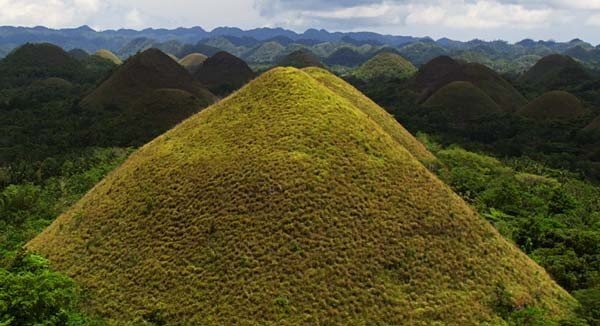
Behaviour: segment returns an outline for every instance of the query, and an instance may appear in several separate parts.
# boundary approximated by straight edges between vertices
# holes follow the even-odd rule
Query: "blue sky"
[[[371,31],[399,35],[446,37],[463,40],[478,38],[489,40],[498,39],[517,41],[523,38],[565,40],[580,38],[593,43],[600,43],[600,0],[368,0],[215,0],[160,0],[132,0],[128,1],[110,0],[0,0],[0,25],[73,27],[86,24],[98,29],[161,27],[200,26],[209,29],[219,26],[234,26],[246,29],[257,27],[285,27],[299,32],[309,28],[323,28],[333,31]]]

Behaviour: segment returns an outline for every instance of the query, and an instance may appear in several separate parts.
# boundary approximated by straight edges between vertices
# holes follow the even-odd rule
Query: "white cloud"
[[[131,10],[125,15],[124,23],[125,23],[123,27],[135,29],[137,28],[141,28],[145,27],[145,23],[141,13],[137,8],[135,8]]]
[[[596,27],[600,27],[600,14],[596,14],[588,17],[588,18],[585,22],[586,25]]]
[[[419,24],[431,25],[438,24],[442,22],[446,15],[446,10],[440,7],[429,6],[422,8],[415,8],[406,18],[406,23],[410,25],[421,25]]]
[[[478,1],[471,4],[465,4],[461,13],[452,15],[446,18],[445,25],[449,27],[460,28],[496,28],[505,26],[526,28],[539,27],[544,25],[550,22],[553,13],[552,9],[529,9],[521,5],[515,4],[505,4],[494,1]]]
[[[101,3],[97,0],[0,0],[0,25],[21,25],[25,26],[42,25],[52,27],[61,27],[85,24],[89,18],[101,8]]]

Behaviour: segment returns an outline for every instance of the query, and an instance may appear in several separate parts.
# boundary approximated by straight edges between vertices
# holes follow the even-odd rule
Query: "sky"
[[[513,42],[526,38],[563,41],[579,38],[595,44],[600,43],[600,0],[299,0],[127,0],[0,0],[0,25],[27,26],[41,25],[54,28],[73,27],[88,25],[97,30],[125,28],[141,29],[146,27],[165,28],[200,26],[208,30],[221,26],[232,26],[247,29],[259,27],[281,27],[301,32],[309,28],[326,29],[330,31],[369,31],[395,35],[428,36],[435,38],[447,37],[459,40],[481,39],[490,40],[502,39]]]

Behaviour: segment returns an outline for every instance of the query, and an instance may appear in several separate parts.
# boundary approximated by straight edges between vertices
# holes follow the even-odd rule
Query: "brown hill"
[[[519,78],[519,82],[523,84],[547,90],[553,90],[572,85],[576,85],[591,79],[590,75],[582,65],[570,57],[558,54],[552,54],[541,59],[531,68]]]
[[[207,59],[208,58],[206,55],[198,53],[192,53],[179,60],[179,62],[192,76]]]
[[[159,316],[168,324],[222,325],[375,324],[460,325],[503,324],[503,312],[528,307],[540,309],[552,323],[570,315],[575,301],[551,280],[547,273],[508,241],[420,163],[369,114],[306,73],[293,68],[274,68],[226,99],[196,115],[140,149],[26,247],[48,257],[55,268],[70,275],[89,292],[87,307],[121,325],[134,320],[143,323],[145,316]]]
[[[431,96],[422,106],[426,109],[430,109],[441,110],[447,120],[457,127],[462,128],[468,128],[469,124],[480,120],[504,113],[503,111],[493,99],[480,89],[469,82],[459,81],[449,83]]]
[[[226,95],[238,89],[254,78],[255,74],[243,60],[229,53],[222,51],[207,59],[193,76],[204,85],[212,92],[219,95]]]
[[[108,79],[82,101],[83,107],[100,107],[115,106],[124,109],[128,107],[140,98],[146,95],[151,91],[165,88],[183,90],[201,99],[209,99],[213,98],[212,94],[195,81],[186,70],[161,51],[156,49],[149,49],[129,59]]]
[[[497,73],[491,69],[479,63],[465,63],[456,61],[448,57],[439,57],[424,65],[419,71],[415,77],[415,83],[418,89],[422,90],[422,102],[426,101],[430,96],[443,87],[448,84],[455,81],[466,81],[478,87],[490,97],[506,112],[515,112],[519,108],[526,104],[525,98],[508,82]]]
[[[324,68],[323,64],[320,62],[319,58],[310,51],[305,49],[301,49],[290,53],[284,56],[278,61],[278,65],[284,67],[286,66],[300,68],[313,67],[317,67]]]
[[[578,98],[568,92],[560,91],[552,91],[544,94],[534,100],[518,112],[521,116],[538,121],[546,121],[559,120],[564,121],[573,120],[584,116],[587,112]]]

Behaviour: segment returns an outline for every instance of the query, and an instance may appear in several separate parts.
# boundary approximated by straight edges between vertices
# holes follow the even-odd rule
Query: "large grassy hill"
[[[339,80],[331,77],[315,79],[310,75],[326,74],[322,70],[303,72],[294,68],[276,68],[266,73],[230,97],[197,114],[140,149],[26,247],[47,256],[55,268],[71,276],[89,291],[88,302],[90,309],[121,324],[131,319],[193,324],[405,324],[501,324],[507,313],[526,307],[544,311],[551,322],[569,316],[575,301],[551,280],[547,273],[511,244],[416,159],[392,134],[391,127],[378,123],[370,107],[356,107],[362,100],[340,95]]]
[[[99,57],[110,61],[117,65],[118,65],[122,64],[122,60],[115,54],[112,51],[104,49],[102,49],[97,51],[94,55]]]

